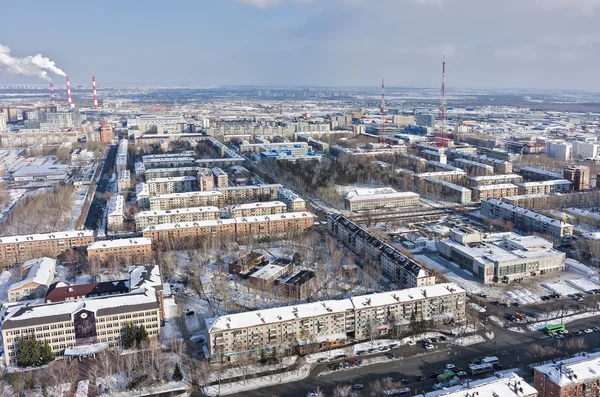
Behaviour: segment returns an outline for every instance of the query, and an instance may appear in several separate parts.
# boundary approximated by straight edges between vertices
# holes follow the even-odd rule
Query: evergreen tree
[[[173,380],[177,382],[181,381],[183,379],[183,375],[181,371],[180,367],[178,363],[176,363],[173,374]]]
[[[35,366],[40,365],[41,361],[42,353],[42,348],[39,341],[35,338],[35,334],[34,334],[29,342],[30,344],[29,348],[30,352],[30,366]]]
[[[136,344],[139,348],[141,345],[141,343],[148,340],[148,334],[146,330],[144,324],[140,325],[142,326],[136,327]]]
[[[136,336],[136,332],[135,328],[132,323],[128,323],[125,327],[123,335],[123,345],[125,349],[130,349],[135,346]]]
[[[264,365],[266,364],[268,360],[266,356],[266,353],[264,349],[262,349],[260,355],[260,363]]]
[[[45,365],[49,363],[54,360],[55,357],[53,352],[48,342],[46,341],[45,341],[42,349],[41,358],[41,365]]]
[[[270,361],[274,362],[272,363],[277,363],[278,359],[277,353],[278,355],[277,348],[278,347],[273,347],[272,351],[271,352]]]
[[[29,366],[30,365],[29,360],[29,343],[24,338],[20,337],[19,336],[18,342],[16,356],[18,366],[23,367]]]

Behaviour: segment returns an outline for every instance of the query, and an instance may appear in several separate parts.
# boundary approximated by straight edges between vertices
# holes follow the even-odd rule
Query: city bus
[[[403,388],[395,389],[391,390],[387,390],[383,391],[383,395],[386,396],[410,396],[411,392],[411,389],[407,387]]]
[[[475,375],[494,371],[494,368],[492,364],[472,364],[470,365],[469,366],[469,370],[471,374],[471,375]]]
[[[557,332],[558,331],[564,331],[566,328],[567,327],[563,324],[557,324],[553,325],[549,325],[544,328],[545,332],[548,334],[552,334]]]

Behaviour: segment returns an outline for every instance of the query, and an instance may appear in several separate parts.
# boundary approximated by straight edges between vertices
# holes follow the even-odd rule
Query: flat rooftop
[[[88,245],[87,251],[94,250],[107,249],[125,247],[134,246],[151,245],[151,238],[137,237],[139,238],[130,238],[110,240],[98,241]]]
[[[444,390],[432,391],[426,393],[426,397],[513,397],[520,396],[527,397],[538,396],[537,390],[526,382],[519,376],[513,373],[511,373],[501,378],[494,377],[468,382],[467,384],[446,388]],[[425,397],[422,394],[416,397]]]

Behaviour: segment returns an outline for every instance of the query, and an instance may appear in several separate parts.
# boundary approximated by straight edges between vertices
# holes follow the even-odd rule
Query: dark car
[[[391,360],[395,358],[395,355],[390,353],[387,353],[383,355],[385,356],[385,357]]]
[[[187,311],[186,314],[188,316],[194,315],[195,313],[196,312],[189,310],[191,311]]]
[[[441,341],[446,341],[447,339],[445,336],[441,335],[437,338]]]
[[[417,377],[416,380],[419,381],[423,381],[427,379],[427,377],[423,375],[421,375]]]

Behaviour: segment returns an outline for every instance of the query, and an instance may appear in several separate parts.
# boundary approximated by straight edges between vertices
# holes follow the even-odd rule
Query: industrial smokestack
[[[55,104],[54,88],[53,85],[52,81],[50,84],[51,98],[51,104],[53,108]]]
[[[70,80],[68,76],[66,76],[67,93],[68,103],[68,107],[70,108],[74,108],[74,105],[72,101],[71,92]]]
[[[94,109],[98,109],[98,104],[96,86],[96,81],[94,75],[92,78],[93,90],[94,108]]]

